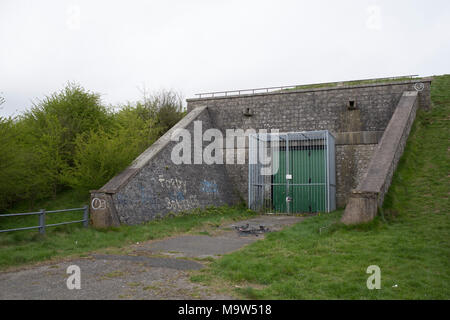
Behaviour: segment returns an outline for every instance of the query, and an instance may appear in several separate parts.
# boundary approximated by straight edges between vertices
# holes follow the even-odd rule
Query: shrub
[[[26,171],[25,159],[23,150],[18,143],[17,135],[18,133],[13,119],[0,117],[0,144],[1,148],[0,157],[0,211],[10,206],[16,198],[20,196],[23,190],[23,184],[25,183]]]
[[[60,155],[68,165],[72,165],[75,148],[75,140],[78,135],[94,130],[109,128],[112,124],[111,116],[106,107],[102,106],[99,94],[89,92],[78,85],[73,83],[68,83],[65,88],[58,92],[46,97],[23,114],[22,119],[29,138],[35,138],[39,140],[44,135],[60,135],[51,139],[58,139],[61,146]],[[54,132],[57,125],[61,130]]]
[[[17,201],[26,200],[31,208],[36,200],[48,198],[67,188],[73,188],[87,194],[90,189],[97,189],[129,165],[130,162],[183,117],[181,96],[171,91],[162,91],[149,97],[144,97],[144,101],[123,106],[116,112],[102,105],[99,95],[86,90],[77,84],[68,83],[64,89],[44,98],[18,118],[0,118],[0,211],[9,208]]]
[[[97,189],[119,172],[126,168],[134,158],[138,152],[137,142],[129,141],[125,134],[119,134],[114,136],[104,131],[99,131],[93,131],[78,136],[75,143],[76,147],[76,151],[74,159],[74,167],[68,173],[66,180],[73,188],[85,191],[92,189]]]

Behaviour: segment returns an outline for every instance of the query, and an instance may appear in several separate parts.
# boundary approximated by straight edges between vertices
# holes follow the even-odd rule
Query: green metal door
[[[272,198],[273,208],[274,212],[279,213],[287,213],[286,197],[287,197],[286,172],[286,151],[279,151],[279,168],[277,173],[273,176],[272,185]]]
[[[326,162],[326,151],[322,148],[293,148],[288,151],[284,150],[280,150],[279,169],[277,173],[273,176],[272,187],[273,211],[283,213],[292,213],[313,212],[326,211],[326,170],[325,166]],[[289,163],[286,162],[287,153],[289,153]],[[287,174],[290,174],[292,179],[287,179]],[[288,207],[287,203],[287,196],[290,200]]]

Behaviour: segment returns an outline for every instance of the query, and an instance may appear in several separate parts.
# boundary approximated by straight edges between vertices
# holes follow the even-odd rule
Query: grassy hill
[[[338,223],[342,211],[314,217],[278,233],[269,234],[265,240],[256,242],[240,251],[225,256],[210,265],[208,269],[193,276],[192,281],[198,281],[224,289],[233,291],[243,298],[272,299],[450,299],[450,182],[450,143],[450,75],[435,77],[432,87],[432,111],[419,110],[406,147],[380,215],[371,223],[354,227],[346,227]],[[381,290],[368,290],[366,284],[369,275],[366,271],[369,265],[378,265],[381,270]]]
[[[191,279],[234,293],[243,298],[284,299],[450,299],[450,184],[449,180],[450,174],[450,75],[436,77],[432,84],[432,101],[433,107],[431,111],[419,110],[406,147],[380,215],[371,223],[354,227],[347,227],[337,223],[343,211],[312,217],[281,232],[268,234],[265,240],[256,242],[237,252],[225,256],[210,264],[209,268],[193,275]],[[85,229],[78,225],[62,226],[48,229],[46,235],[42,236],[36,231],[28,231],[0,234],[0,269],[65,256],[78,255],[104,248],[119,248],[130,244],[187,232],[196,232],[232,220],[243,219],[254,213],[241,208],[210,208],[193,215],[186,215],[135,226],[123,226],[100,231],[91,228]],[[56,199],[37,202],[35,208],[57,209],[81,206],[87,203],[86,197],[70,191],[59,195]],[[366,286],[367,275],[366,270],[369,265],[378,265],[381,270],[381,290],[368,290]],[[10,218],[0,217],[0,229],[32,225],[36,224],[37,217]],[[48,223],[56,223],[63,219],[77,219],[81,213],[73,213],[64,217],[50,217]],[[25,205],[12,211],[28,211]]]

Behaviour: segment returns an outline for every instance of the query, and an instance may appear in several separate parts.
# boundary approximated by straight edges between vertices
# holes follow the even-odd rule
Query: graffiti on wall
[[[211,181],[203,180],[201,186],[201,191],[205,193],[211,194],[215,194],[218,193],[218,187],[215,181]]]
[[[165,205],[167,209],[176,211],[192,209],[193,208],[199,206],[199,201],[195,195],[188,195],[187,189],[187,185],[186,181],[176,178],[172,178],[166,179],[160,176],[159,181],[162,187],[167,190],[167,195],[164,199]]]
[[[134,191],[135,197],[131,197],[126,193],[116,193],[115,200],[118,206],[125,207],[130,206],[138,202],[141,206],[158,210],[164,207],[172,211],[180,211],[192,209],[200,206],[200,202],[196,194],[191,194],[187,189],[187,181],[176,178],[165,178],[161,175],[157,181],[162,188],[158,194],[150,184],[145,185],[143,184],[138,185]],[[218,186],[215,180],[203,180],[200,184],[200,191],[211,196],[216,196],[219,192]],[[95,205],[99,207],[104,204],[95,202]],[[161,189],[155,186],[156,190]]]
[[[106,209],[106,200],[97,198],[93,198],[91,202],[91,207],[93,210]]]

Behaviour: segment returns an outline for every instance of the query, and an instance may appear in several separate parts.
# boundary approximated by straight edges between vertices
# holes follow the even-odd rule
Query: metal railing
[[[56,210],[46,211],[44,208],[37,212],[20,213],[6,214],[0,214],[0,218],[3,217],[26,216],[27,215],[39,215],[39,225],[37,226],[26,227],[16,228],[10,229],[0,230],[0,233],[7,232],[26,230],[35,229],[39,229],[40,234],[45,234],[46,227],[51,227],[56,226],[77,223],[83,223],[83,227],[88,227],[89,221],[89,211],[87,205],[81,208],[76,208]],[[71,211],[83,211],[83,219],[81,220],[70,221],[58,223],[50,224],[45,223],[46,218],[46,214],[53,213],[69,212]]]
[[[374,81],[385,80],[394,80],[398,79],[407,78],[413,79],[414,77],[418,77],[418,75],[407,75],[403,76],[399,76],[378,78],[362,79],[342,81],[328,82],[307,84],[295,85],[284,86],[270,87],[261,88],[245,89],[225,91],[210,92],[194,94],[199,98],[211,98],[218,97],[239,96],[242,94],[246,94],[267,93],[277,91],[287,90],[291,90],[297,88],[302,89],[302,87],[315,86],[322,86],[336,84],[342,84],[354,82]]]

